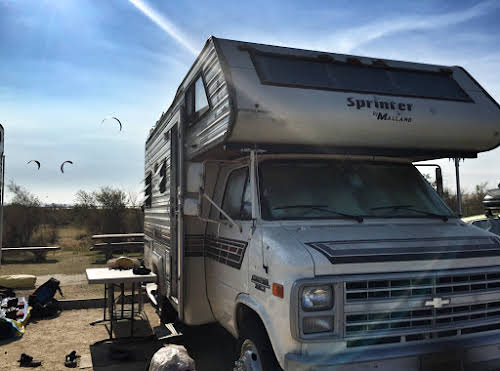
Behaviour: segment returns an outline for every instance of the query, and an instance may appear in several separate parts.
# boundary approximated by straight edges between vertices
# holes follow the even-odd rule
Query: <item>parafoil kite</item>
[[[107,116],[101,121],[101,125],[105,121],[109,119],[113,119],[117,121],[119,125],[120,129],[121,132],[122,128],[122,124],[121,121],[117,118],[113,116]]]
[[[60,169],[63,174],[64,172],[64,167],[66,163],[73,164],[73,162],[69,160],[68,160],[66,161],[65,161],[61,164]]]
[[[41,165],[41,163],[37,160],[31,160],[26,164],[29,164],[33,162],[34,164],[35,162],[38,168],[38,170],[40,169]]]

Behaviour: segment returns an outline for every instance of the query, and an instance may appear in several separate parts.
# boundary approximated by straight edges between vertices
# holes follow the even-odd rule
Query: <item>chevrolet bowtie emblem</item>
[[[450,304],[450,299],[444,299],[437,297],[431,300],[427,301],[425,301],[425,306],[432,306],[435,308],[441,308],[442,306]]]

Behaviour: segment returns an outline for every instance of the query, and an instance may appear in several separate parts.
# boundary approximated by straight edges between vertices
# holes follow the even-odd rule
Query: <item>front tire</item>
[[[281,369],[277,361],[269,339],[264,327],[259,325],[254,324],[255,326],[244,329],[243,333],[239,340],[239,353],[233,371],[277,371]]]

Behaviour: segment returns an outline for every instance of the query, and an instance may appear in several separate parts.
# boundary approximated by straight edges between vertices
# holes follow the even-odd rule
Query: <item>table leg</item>
[[[110,289],[110,301],[111,305],[110,320],[110,340],[113,339],[113,322],[115,321],[114,310],[114,284],[111,284]]]
[[[133,337],[134,327],[134,313],[135,293],[135,282],[133,282],[132,285],[132,299],[131,316],[131,337]]]
[[[139,309],[138,307],[139,313],[142,313],[143,309],[143,304],[144,306],[143,300],[144,302],[143,293],[143,288],[142,283],[139,283],[138,293],[139,297]]]
[[[120,284],[121,294],[121,319],[125,318],[124,317],[124,283],[122,283]]]
[[[103,321],[106,321],[106,313],[108,306],[107,297],[107,292],[108,288],[106,283],[104,286],[104,304],[103,309],[104,307],[103,314]]]

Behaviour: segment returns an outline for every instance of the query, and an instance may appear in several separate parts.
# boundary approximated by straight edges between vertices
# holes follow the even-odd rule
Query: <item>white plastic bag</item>
[[[183,346],[173,344],[169,344],[162,348],[157,351],[153,356],[150,364],[149,371],[195,371],[195,363],[193,359],[189,356],[186,350]]]

